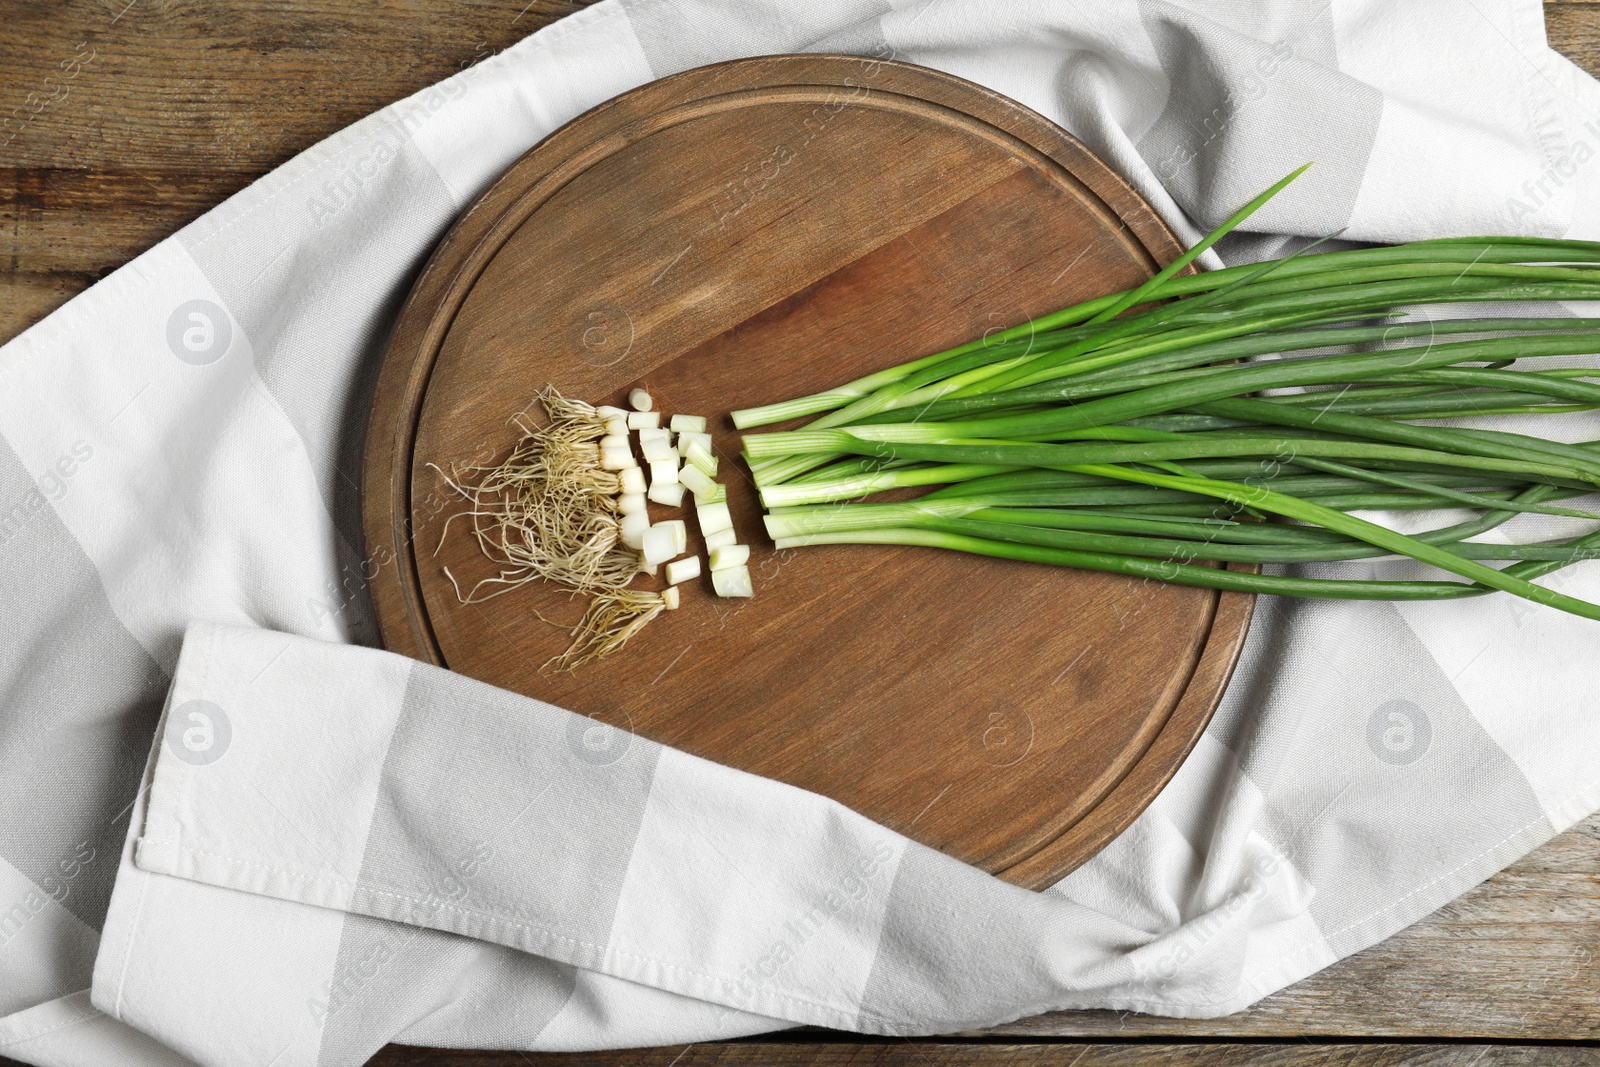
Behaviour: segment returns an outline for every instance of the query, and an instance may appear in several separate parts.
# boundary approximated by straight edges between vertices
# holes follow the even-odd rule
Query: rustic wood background
[[[13,336],[101,277],[299,151],[362,116],[487,56],[584,4],[573,0],[79,0],[5,0],[0,58],[0,341]],[[830,1033],[790,1032],[772,1039],[604,1055],[534,1056],[389,1048],[372,1062],[390,1067],[575,1063],[703,1067],[710,1064],[1057,1063],[1086,1067],[1156,1063],[1178,1056],[1203,1065],[1351,1064],[1600,1063],[1600,816],[1591,818],[1414,927],[1228,1019],[1188,1022],[1100,1012],[1057,1013],[943,1041],[870,1041]],[[1550,42],[1592,73],[1600,74],[1600,2],[1552,2],[1545,5]],[[1471,0],[1459,17],[1479,17]]]

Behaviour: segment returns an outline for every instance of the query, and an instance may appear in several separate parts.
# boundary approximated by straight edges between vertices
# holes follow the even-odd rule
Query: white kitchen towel
[[[1251,4],[1136,2],[606,0],[320,143],[127,265],[0,350],[0,1054],[33,1063],[357,1064],[385,1041],[512,1048],[576,1048],[707,1039],[809,1022],[903,1034],[994,1022],[1055,1006],[1130,1008],[1185,1016],[1225,1014],[1404,927],[1600,805],[1600,727],[1593,625],[1500,596],[1445,604],[1262,603],[1241,665],[1214,724],[1168,789],[1110,848],[1046,894],[1026,894],[909,843],[827,801],[598,728],[565,713],[374,651],[357,519],[358,451],[379,350],[409,281],[457,212],[520,153],[585,108],[654,77],[738,55],[817,49],[920,62],[990,85],[1064,124],[1135,184],[1189,238],[1303,160],[1318,164],[1227,250],[1240,260],[1274,252],[1287,234],[1384,241],[1485,231],[1600,238],[1600,88],[1545,45],[1539,4],[1293,0]],[[1579,565],[1549,580],[1570,593],[1600,597],[1600,574]]]

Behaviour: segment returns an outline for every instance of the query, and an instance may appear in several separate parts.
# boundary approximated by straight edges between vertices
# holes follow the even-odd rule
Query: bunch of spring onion
[[[1315,253],[1194,274],[1183,268],[1301,173],[1303,167],[1258,197],[1148,283],[1042,316],[993,336],[905,363],[815,395],[733,413],[741,430],[816,415],[800,430],[745,434],[744,447],[778,548],[853,543],[927,546],[1223,589],[1327,598],[1437,600],[1501,591],[1597,620],[1600,607],[1534,583],[1537,578],[1600,552],[1600,532],[1546,544],[1494,544],[1474,540],[1519,514],[1600,517],[1558,502],[1600,489],[1600,440],[1568,445],[1552,438],[1438,421],[1493,414],[1544,416],[1600,409],[1600,366],[1573,367],[1569,358],[1600,353],[1600,319],[1567,317],[1438,318],[1406,310],[1438,305],[1600,300],[1600,243],[1504,237],[1432,240],[1390,247]],[[1283,564],[1369,560],[1405,556],[1447,572],[1437,580],[1374,580],[1229,570],[1214,563]],[[1407,536],[1352,512],[1462,508],[1472,516]],[[936,486],[911,500],[873,502],[873,493]]]
[[[581,619],[569,628],[569,647],[544,665],[546,669],[571,670],[619,650],[657,616],[680,607],[680,586],[701,576],[700,555],[688,554],[688,523],[684,517],[651,522],[651,503],[685,515],[692,507],[709,562],[711,586],[719,597],[749,597],[754,593],[747,565],[749,549],[737,540],[703,417],[675,413],[666,426],[649,392],[636,387],[627,396],[631,410],[570,399],[548,385],[537,397],[547,419],[542,425],[515,416],[521,437],[509,454],[497,463],[437,472],[467,506],[444,521],[436,556],[456,519],[465,519],[480,551],[498,570],[464,591],[448,567],[441,569],[462,604],[476,604],[538,581],[552,582],[589,601]],[[660,589],[634,587],[637,575],[658,576],[664,564],[666,586]]]

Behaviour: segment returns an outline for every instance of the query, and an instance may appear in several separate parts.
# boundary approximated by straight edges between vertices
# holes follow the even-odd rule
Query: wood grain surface
[[[1441,1044],[1402,1043],[1320,1044],[1311,1042],[1203,1044],[1165,1043],[1048,1043],[975,1042],[811,1043],[791,1042],[747,1042],[579,1054],[547,1054],[526,1058],[541,1067],[819,1067],[985,1067],[1148,1067],[1180,1063],[1197,1067],[1473,1067],[1480,1064],[1549,1067],[1589,1067],[1600,1062],[1600,1049],[1559,1045],[1523,1047],[1469,1043]],[[510,1056],[478,1052],[455,1052],[392,1046],[370,1062],[373,1067],[496,1067],[513,1062]]]
[[[1145,280],[1182,249],[1139,196],[1074,138],[1029,110],[967,81],[906,64],[814,55],[749,58],[652,82],[582,116],[527,154],[466,212],[424,268],[393,333],[376,391],[363,480],[368,556],[393,560],[371,582],[386,647],[605,721],[703,757],[818,792],[927,845],[1034,889],[1053,884],[1128,824],[1174,773],[1219,701],[1248,624],[1250,598],[1111,575],[1052,569],[923,549],[845,546],[778,552],[762,529],[759,504],[726,412],[820,391],[884,367]],[[567,674],[543,669],[570,637],[539,619],[577,619],[569,591],[541,581],[470,604],[459,593],[500,573],[467,529],[442,473],[510,454],[536,390],[547,382],[571,397],[616,404],[643,386],[663,411],[708,416],[736,529],[750,550],[756,597],[729,602],[712,594],[707,576],[681,585],[682,609],[660,617],[616,655]],[[692,509],[652,506],[651,519],[685,518],[691,556],[705,555]]]
[[[297,152],[361,117],[509,44],[583,3],[513,0],[304,0],[293,5],[243,0],[8,0],[0,52],[0,113],[24,108],[28,121],[0,135],[0,337],[11,337],[108,272]],[[1600,1040],[1600,822],[1597,815],[1407,930],[1227,1019],[1189,1022],[1110,1013],[1060,1013],[1014,1023],[977,1043],[846,1042],[829,1035],[584,1058],[390,1048],[375,1061],[393,1067],[584,1062],[700,1063],[947,1063],[951,1059],[1086,1066],[1104,1058],[1139,1063],[1208,1058],[1220,1063],[1367,1064],[1596,1063],[1595,1048],[1521,1042]],[[1592,73],[1600,74],[1600,2],[1545,4],[1550,43]],[[69,85],[47,84],[82,43],[95,54]],[[1481,18],[1468,3],[1458,17]]]

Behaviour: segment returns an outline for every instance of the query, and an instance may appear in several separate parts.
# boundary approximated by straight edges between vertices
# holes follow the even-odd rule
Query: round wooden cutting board
[[[695,70],[638,88],[581,116],[530,151],[466,212],[434,253],[406,303],[385,357],[367,439],[364,496],[368,557],[381,567],[372,586],[386,646],[703,756],[827,795],[915,839],[1028,887],[1045,887],[1091,855],[1142,811],[1188,753],[1220,697],[1249,621],[1250,597],[914,548],[839,546],[778,553],[766,535],[727,411],[808,393],[1141,280],[1180,253],[1177,242],[1134,191],[1063,130],[997,93],[931,70],[857,56],[770,56]],[[620,404],[630,387],[644,385],[664,411],[709,416],[740,539],[751,544],[754,599],[719,600],[704,580],[687,583],[681,610],[660,617],[618,654],[564,675],[539,670],[569,639],[538,616],[575,622],[583,605],[543,584],[465,606],[443,573],[447,566],[464,587],[495,572],[460,522],[440,542],[443,522],[462,507],[437,472],[503,458],[519,434],[510,422],[548,382],[575,399]]]

